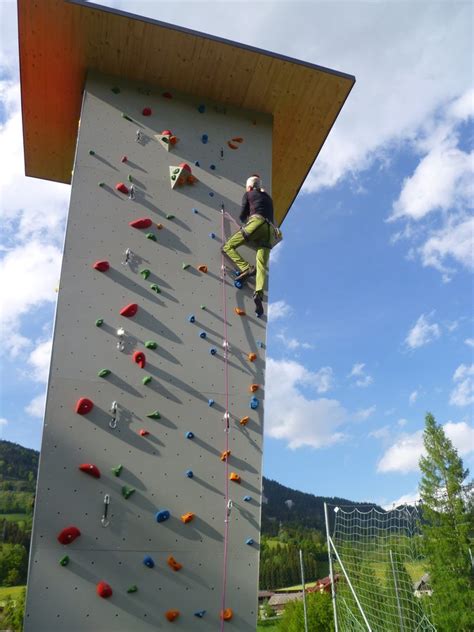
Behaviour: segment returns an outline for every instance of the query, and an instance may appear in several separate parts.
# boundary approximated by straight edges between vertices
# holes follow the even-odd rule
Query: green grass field
[[[257,632],[275,632],[278,630],[278,626],[279,622],[275,621],[270,625],[267,624],[263,625],[257,624]]]
[[[23,513],[15,513],[17,514],[10,513],[0,513],[0,520],[6,520],[10,522],[18,522],[27,521],[29,518],[31,521],[31,515]]]
[[[14,587],[0,587],[0,605],[3,605],[9,595],[14,601],[20,595],[25,586],[16,586]]]

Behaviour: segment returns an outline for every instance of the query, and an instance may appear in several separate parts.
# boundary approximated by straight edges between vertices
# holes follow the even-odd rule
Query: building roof
[[[284,605],[289,602],[303,599],[303,595],[302,591],[297,593],[290,593],[276,594],[271,597],[268,602],[269,606],[273,606]]]
[[[277,220],[281,223],[286,215],[355,82],[353,76],[220,38],[80,0],[18,0],[18,15],[25,172],[30,176],[66,183],[70,183],[85,75],[88,69],[139,81],[168,90],[176,90],[237,107],[273,115],[273,139],[272,192]]]

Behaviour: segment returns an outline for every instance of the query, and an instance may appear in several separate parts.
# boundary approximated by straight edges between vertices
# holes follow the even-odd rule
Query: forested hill
[[[374,507],[383,512],[382,508],[373,503],[356,502],[336,497],[324,497],[302,492],[286,487],[275,481],[263,478],[262,533],[266,535],[277,535],[281,524],[294,527],[315,529],[325,532],[324,503],[341,506],[348,506],[367,511]]]
[[[324,515],[324,502],[335,505],[346,505],[366,510],[372,507],[377,507],[380,511],[384,511],[372,503],[359,503],[340,498],[324,497],[298,491],[284,486],[275,481],[263,478],[264,492],[264,502],[262,506],[262,534],[267,535],[277,535],[281,524],[302,528],[316,529],[324,532],[325,528]],[[39,456],[38,452],[4,440],[0,440],[0,488],[34,491],[38,465]]]
[[[24,447],[18,444],[3,440],[0,440],[0,489],[6,489],[28,491],[34,491],[35,489],[39,457],[39,453],[35,450]]]

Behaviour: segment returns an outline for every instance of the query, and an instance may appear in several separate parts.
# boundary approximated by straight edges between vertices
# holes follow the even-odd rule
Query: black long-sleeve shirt
[[[243,195],[240,217],[242,223],[246,222],[250,216],[257,214],[263,217],[273,223],[274,219],[273,204],[271,196],[264,191],[261,191],[257,189],[253,189],[247,192]]]

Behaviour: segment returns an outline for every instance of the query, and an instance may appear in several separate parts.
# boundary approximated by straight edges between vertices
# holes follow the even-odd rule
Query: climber
[[[263,315],[263,297],[269,258],[271,248],[281,239],[281,233],[273,224],[273,202],[269,194],[263,189],[260,177],[256,173],[246,180],[246,191],[243,197],[240,218],[243,225],[238,231],[227,240],[222,250],[240,270],[240,274],[236,277],[235,281],[241,281],[256,275],[255,291],[253,296],[258,317]],[[246,243],[256,248],[256,266],[250,264],[240,255],[236,249]]]

